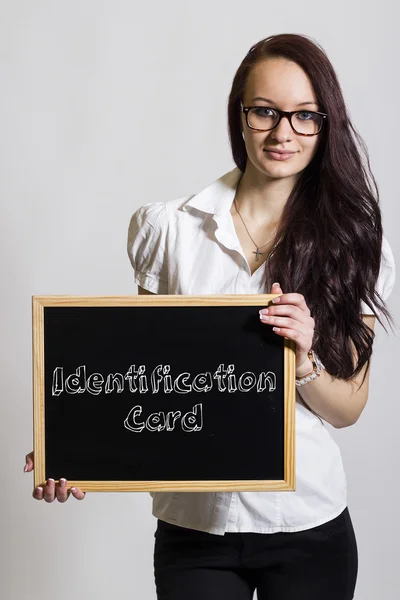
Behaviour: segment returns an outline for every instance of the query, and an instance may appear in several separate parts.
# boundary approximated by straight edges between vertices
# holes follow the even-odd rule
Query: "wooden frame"
[[[33,356],[33,403],[35,468],[34,473],[34,487],[45,484],[45,399],[44,376],[45,368],[44,345],[44,308],[49,307],[112,307],[143,306],[213,306],[224,305],[251,306],[268,305],[277,294],[236,294],[234,295],[210,295],[196,296],[174,295],[103,296],[32,296]],[[88,481],[68,480],[68,488],[75,486],[85,491],[243,491],[257,490],[268,491],[295,491],[295,405],[296,399],[295,376],[295,342],[284,337],[284,480],[248,481],[167,481],[163,482],[139,481]]]

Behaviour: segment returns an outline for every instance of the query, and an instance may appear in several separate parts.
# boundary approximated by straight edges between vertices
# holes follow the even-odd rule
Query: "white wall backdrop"
[[[398,164],[399,158],[399,98],[398,59],[400,48],[393,2],[376,3],[338,0],[329,4],[310,0],[306,3],[226,0],[208,2],[109,0],[12,0],[0,0],[0,60],[1,334],[1,362],[0,443],[2,484],[0,522],[0,597],[6,600],[42,600],[155,598],[152,559],[155,520],[151,514],[151,497],[146,493],[89,493],[83,503],[71,498],[66,504],[38,502],[31,497],[33,476],[22,472],[26,453],[32,449],[31,295],[38,294],[128,295],[137,293],[126,251],[126,234],[131,213],[143,203],[195,193],[234,166],[228,142],[226,108],[234,72],[252,44],[269,35],[286,32],[310,35],[323,46],[337,71],[354,124],[368,145],[372,168],[380,188],[385,234],[400,265]],[[400,535],[398,466],[400,410],[397,359],[400,348],[398,334],[388,334],[377,324],[368,405],[356,426],[331,432],[341,448],[348,480],[349,506],[359,546],[358,600],[396,600],[398,592],[398,540]],[[397,284],[387,304],[397,318],[399,297]],[[145,117],[157,114],[158,123]]]

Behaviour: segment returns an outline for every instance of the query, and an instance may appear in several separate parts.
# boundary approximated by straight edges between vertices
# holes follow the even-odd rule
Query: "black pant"
[[[251,600],[256,589],[258,600],[351,600],[354,596],[358,567],[357,543],[349,512],[347,507],[340,515],[327,523],[299,532],[281,532],[264,534],[254,533],[226,533],[224,537],[177,526],[158,520],[155,534],[154,571],[158,600]]]

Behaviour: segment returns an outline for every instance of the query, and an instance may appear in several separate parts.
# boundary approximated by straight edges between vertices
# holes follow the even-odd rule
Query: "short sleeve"
[[[153,202],[142,206],[134,212],[131,218],[128,231],[127,249],[129,258],[134,271],[134,279],[137,284],[149,291],[158,294],[168,294],[168,287],[167,266],[165,252],[165,244],[167,217],[166,202]]]
[[[384,235],[382,241],[381,261],[380,270],[377,282],[376,290],[385,302],[390,294],[394,286],[396,276],[395,267],[395,263],[393,253],[387,240]],[[374,314],[365,302],[361,301],[361,313],[370,315]],[[376,307],[376,311],[380,315],[380,310]]]

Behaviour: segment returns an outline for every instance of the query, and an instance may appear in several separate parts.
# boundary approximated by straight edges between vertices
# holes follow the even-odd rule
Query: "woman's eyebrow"
[[[277,104],[272,100],[267,98],[260,97],[256,97],[251,100],[252,101],[260,100],[263,101],[268,102],[273,104]],[[302,102],[297,104],[297,106],[300,106],[309,104],[313,104],[317,106],[319,105],[315,102],[311,101],[307,102]]]

